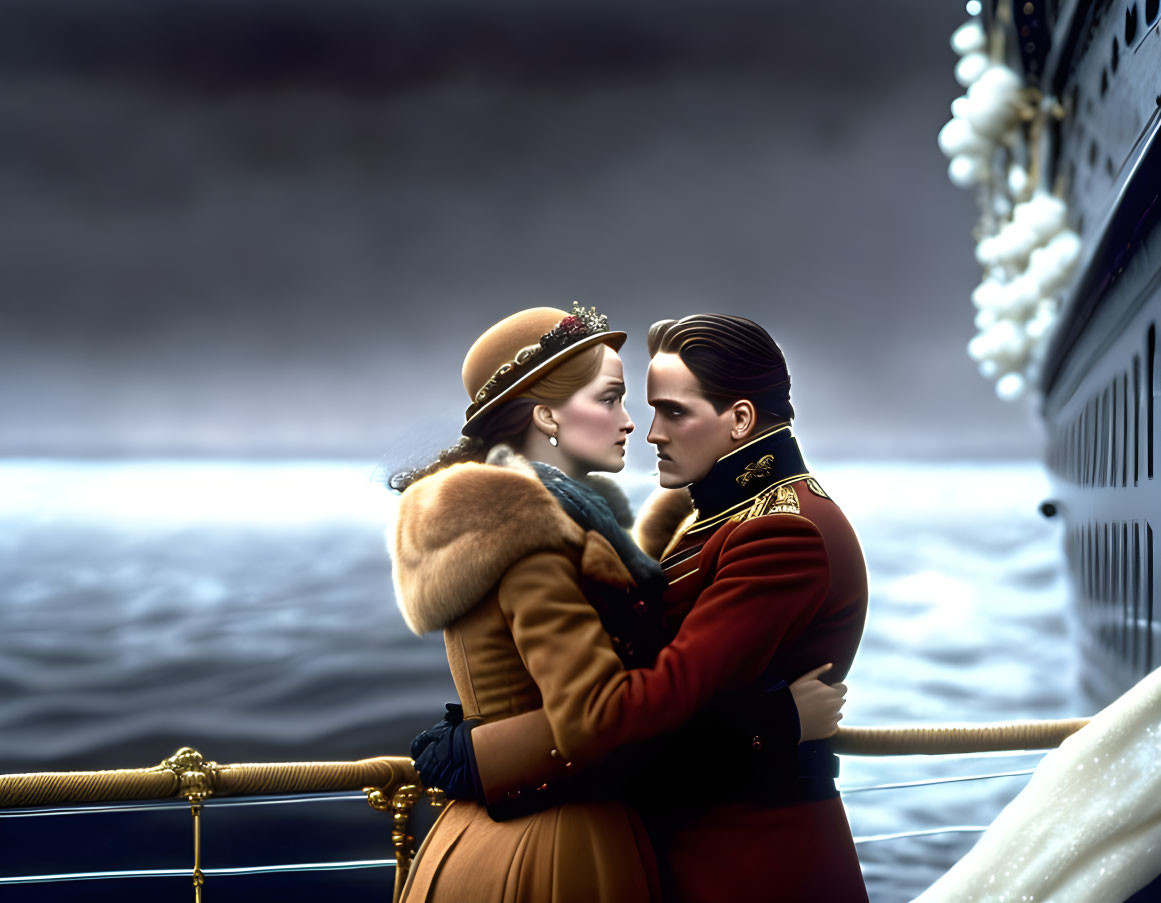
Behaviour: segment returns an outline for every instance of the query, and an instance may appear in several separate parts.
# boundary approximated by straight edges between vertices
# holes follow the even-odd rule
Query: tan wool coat
[[[391,549],[396,598],[407,624],[417,633],[443,629],[451,672],[466,716],[492,722],[544,707],[552,734],[542,744],[552,763],[549,772],[565,776],[608,752],[590,738],[591,688],[609,683],[602,677],[622,671],[621,662],[584,592],[594,585],[627,588],[633,580],[607,539],[574,523],[530,470],[516,462],[513,466],[461,463],[419,480],[403,493]],[[636,813],[618,802],[572,802],[503,822],[493,822],[481,805],[456,800],[445,809],[419,851],[403,896],[407,902],[472,900],[481,903],[642,903],[660,898],[653,852]]]

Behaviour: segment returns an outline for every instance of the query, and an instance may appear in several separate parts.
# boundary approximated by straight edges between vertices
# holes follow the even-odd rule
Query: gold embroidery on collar
[[[770,477],[775,461],[774,455],[767,454],[757,461],[746,465],[743,472],[735,478],[737,483],[744,487],[753,479]]]
[[[776,488],[790,484],[807,478],[807,474],[803,473],[787,477],[773,485],[762,490],[757,494],[723,510],[703,521],[695,521],[684,529],[684,536],[693,536],[720,525],[731,519],[740,509],[748,518],[756,500],[764,498]]]
[[[753,504],[753,497],[750,497],[710,517],[703,521],[696,521],[689,526],[685,532],[688,535],[693,535],[720,524],[731,518],[731,514],[744,506],[749,506]]]

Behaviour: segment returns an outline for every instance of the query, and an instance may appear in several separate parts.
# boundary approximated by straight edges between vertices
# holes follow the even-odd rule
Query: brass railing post
[[[422,792],[418,785],[409,783],[398,786],[389,798],[385,792],[389,788],[364,788],[369,804],[376,810],[392,813],[392,840],[396,861],[396,866],[393,899],[396,903],[400,900],[415,852],[413,835],[409,831],[409,821],[412,809]]]
[[[202,903],[202,888],[204,884],[204,875],[201,868],[201,841],[200,818],[203,804],[201,800],[191,798],[190,803],[193,820],[194,842],[194,861],[192,877],[195,894],[195,903]]]
[[[205,799],[212,794],[218,769],[217,763],[208,761],[196,750],[185,746],[162,764],[177,775],[180,781],[180,793],[189,800],[193,822],[194,858],[192,877],[195,903],[202,903],[202,891],[205,881],[201,865],[201,815]]]

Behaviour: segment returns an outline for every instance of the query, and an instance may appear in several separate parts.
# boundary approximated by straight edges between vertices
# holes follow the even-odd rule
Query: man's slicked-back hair
[[[676,353],[697,379],[703,394],[720,414],[728,405],[743,399],[751,401],[762,416],[760,421],[790,421],[795,414],[789,399],[790,380],[784,355],[771,336],[760,325],[746,318],[720,314],[696,314],[677,320],[664,320],[654,323],[649,330],[648,345],[650,358],[659,353]]]

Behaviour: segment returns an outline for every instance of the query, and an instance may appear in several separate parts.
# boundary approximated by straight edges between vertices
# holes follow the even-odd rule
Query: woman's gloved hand
[[[471,730],[480,722],[474,719],[464,720],[462,708],[459,704],[447,703],[444,719],[417,735],[411,743],[410,752],[424,785],[442,789],[448,798],[483,802],[484,798],[470,737]]]

